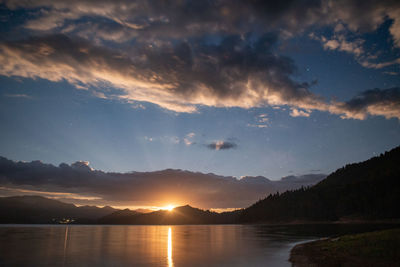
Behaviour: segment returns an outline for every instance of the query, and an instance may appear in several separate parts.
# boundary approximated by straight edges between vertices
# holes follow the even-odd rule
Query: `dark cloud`
[[[342,109],[345,115],[343,116],[354,118],[365,119],[369,115],[378,115],[383,116],[388,119],[391,118],[400,118],[400,88],[398,87],[387,89],[374,89],[365,91],[361,93],[357,96],[350,100],[344,103],[338,105],[340,109]]]
[[[204,208],[235,208],[247,206],[270,193],[311,185],[324,178],[325,175],[315,175],[310,179],[294,178],[290,181],[286,180],[272,181],[264,177],[245,177],[239,180],[229,177],[178,170],[167,170],[152,172],[108,173],[90,169],[86,163],[80,162],[70,165],[63,163],[58,167],[38,161],[28,162],[16,162],[0,157],[0,194],[39,194],[66,199],[69,198],[70,202],[80,203],[91,204],[104,205],[109,204],[117,206],[162,206],[169,203],[180,204],[189,204]]]
[[[310,27],[330,25],[340,22],[347,24],[354,31],[370,31],[375,29],[387,18],[394,20],[390,30],[396,42],[400,41],[399,23],[398,18],[400,3],[395,0],[386,0],[382,1],[374,0],[361,1],[355,0],[340,0],[336,1],[322,0],[285,0],[281,1],[243,0],[197,1],[171,1],[141,0],[135,1],[123,0],[109,1],[73,0],[66,2],[62,0],[41,0],[35,1],[13,0],[6,0],[2,2],[12,10],[23,8],[34,11],[25,22],[25,28],[42,31],[72,32],[91,37],[95,31],[99,38],[110,40],[126,39],[127,37],[144,40],[151,40],[163,38],[178,38],[217,33],[222,34],[240,34],[252,31],[262,32],[279,30],[281,34],[287,37],[301,32]],[[81,27],[73,27],[79,22]]]
[[[358,32],[368,32],[374,30],[387,19],[393,20],[389,29],[395,45],[400,45],[400,1],[366,1],[288,0],[277,2],[252,0],[216,1],[154,1],[150,0],[132,1],[123,0],[113,1],[81,1],[41,0],[37,1],[5,0],[4,5],[11,10],[25,9],[33,12],[25,18],[23,27],[11,27],[6,39],[14,41],[0,42],[0,75],[33,78],[41,78],[56,82],[66,80],[79,88],[88,87],[95,91],[94,95],[106,98],[118,98],[130,101],[146,101],[177,112],[195,112],[198,106],[253,108],[267,106],[289,106],[292,116],[309,116],[313,110],[325,111],[351,118],[364,119],[368,114],[399,118],[397,106],[393,106],[396,110],[383,112],[375,108],[360,109],[358,113],[347,103],[330,102],[312,93],[310,88],[313,83],[301,82],[293,78],[297,71],[292,59],[278,54],[276,47],[281,40],[285,40],[308,29],[316,29],[326,26],[338,28],[340,24],[354,34],[357,41],[349,42],[345,37],[329,38],[315,36],[329,49],[344,51],[355,54],[361,60],[364,54],[363,41],[357,37]],[[364,66],[379,68],[399,63],[396,59],[382,64],[363,61]],[[20,29],[37,37],[21,40],[12,39]]]
[[[225,141],[217,141],[206,145],[207,147],[208,148],[214,150],[225,150],[232,149],[237,147],[237,144],[233,142]]]
[[[78,170],[84,171],[88,171],[92,170],[89,166],[89,162],[87,161],[78,161],[76,162],[72,164],[71,163],[71,168]],[[66,165],[62,166],[65,167],[65,166]]]
[[[360,101],[359,97],[349,102],[327,102],[309,90],[310,84],[296,82],[290,77],[296,73],[296,68],[292,60],[283,56],[276,55],[273,48],[277,40],[276,34],[267,34],[253,40],[251,36],[243,37],[235,35],[225,37],[217,44],[202,42],[183,42],[164,44],[152,47],[139,45],[131,49],[130,54],[93,45],[83,39],[72,39],[64,35],[53,35],[31,38],[26,40],[0,43],[0,74],[8,76],[19,76],[29,78],[40,78],[56,81],[66,80],[78,87],[89,86],[103,97],[126,99],[132,101],[145,101],[157,104],[164,108],[179,112],[195,112],[198,105],[221,107],[237,107],[248,108],[269,105],[287,105],[291,107],[291,116],[309,116],[313,110],[326,111],[348,118],[364,119],[368,115],[382,115],[388,118],[399,118],[399,108],[392,92],[389,97],[384,89],[379,92],[380,97],[368,93],[360,97],[370,104],[358,109],[356,103]],[[108,85],[112,85],[116,90],[110,91]],[[398,89],[388,89],[393,91]]]
[[[99,36],[107,40],[115,40],[115,37],[124,39],[128,36],[141,39],[168,38],[179,38],[214,33],[239,34],[257,29],[263,32],[265,26],[276,29],[282,28],[288,31],[299,31],[303,27],[311,24],[323,16],[324,3],[319,1],[295,1],[289,0],[277,2],[263,1],[230,0],[216,1],[167,1],[147,0],[131,1],[127,0],[113,1],[72,1],[67,3],[61,0],[46,0],[32,1],[6,0],[5,3],[9,8],[14,10],[19,8],[32,9],[36,11],[25,24],[26,28],[38,31],[68,31],[91,36],[96,28]],[[90,19],[90,23],[81,23],[79,28],[73,26],[82,21],[82,18]],[[113,31],[109,31],[112,26]],[[121,33],[125,32],[125,36]]]
[[[131,100],[152,102],[168,109],[180,112],[192,112],[196,110],[196,105],[223,107],[240,107],[247,108],[269,104],[294,106],[308,109],[324,107],[324,103],[308,90],[309,84],[295,82],[289,77],[297,71],[292,60],[286,57],[276,55],[272,49],[276,41],[276,34],[267,34],[252,41],[250,36],[244,38],[236,35],[224,37],[219,44],[211,44],[204,42],[184,42],[164,44],[157,46],[137,46],[131,50],[129,55],[92,45],[84,40],[69,38],[63,35],[53,35],[13,42],[0,43],[0,74],[8,76],[19,76],[33,78],[39,77],[53,81],[67,80],[77,86],[86,85],[95,85],[96,90],[104,84],[109,84],[121,90],[119,97]]]

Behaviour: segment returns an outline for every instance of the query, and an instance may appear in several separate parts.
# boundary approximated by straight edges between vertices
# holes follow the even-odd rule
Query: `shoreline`
[[[290,252],[289,262],[295,267],[316,266],[364,266],[400,266],[400,227],[395,229],[376,231],[359,234],[339,236],[339,237],[324,238],[312,241],[309,241],[295,245]]]
[[[319,240],[306,241],[296,245],[290,250],[290,253],[288,261],[292,263],[292,266],[298,267],[317,266],[312,260],[309,256],[307,256],[304,252],[307,248],[307,246],[309,246],[319,241],[325,239],[317,239]]]
[[[103,225],[106,226],[110,226],[114,225],[116,226],[121,225],[130,226],[139,225],[143,226],[147,225],[152,226],[157,226],[157,225],[161,226],[182,225],[253,225],[276,226],[285,226],[308,225],[350,225],[355,224],[366,225],[370,224],[371,225],[377,224],[378,225],[393,225],[400,224],[400,220],[394,221],[384,221],[333,221],[332,222],[328,221],[313,221],[297,222],[275,223],[197,223],[183,224],[185,223],[179,224],[123,224],[101,223],[0,223],[0,227],[2,225],[77,225],[75,226],[82,225],[92,225],[99,226]]]
[[[182,224],[116,224],[108,223],[104,224],[100,223],[81,223],[77,222],[73,223],[0,223],[0,225],[95,225],[99,226],[104,225],[142,225],[142,226],[146,225],[153,226],[158,225],[162,226],[162,225],[166,226],[177,225],[254,225],[277,226],[285,226],[308,225],[342,225],[361,224],[359,225],[368,224],[382,224],[393,225],[400,224],[400,219],[396,219],[392,220],[350,220],[328,221],[303,221],[281,222],[273,222],[275,223],[268,222],[246,223],[204,223]]]

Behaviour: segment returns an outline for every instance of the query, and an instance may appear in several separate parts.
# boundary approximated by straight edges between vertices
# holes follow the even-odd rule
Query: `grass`
[[[307,243],[297,246],[292,250],[291,259],[295,266],[400,266],[400,229],[387,230],[360,234],[350,235]]]

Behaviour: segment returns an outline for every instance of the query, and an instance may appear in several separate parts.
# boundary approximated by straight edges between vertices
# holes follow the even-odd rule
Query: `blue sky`
[[[238,0],[238,7],[225,2],[211,6],[199,4],[195,12],[190,8],[192,1],[171,4],[170,9],[164,9],[151,1],[140,1],[137,7],[121,1],[116,4],[84,1],[66,6],[60,1],[39,1],[33,5],[22,1],[5,1],[1,4],[0,89],[0,155],[10,159],[27,161],[38,160],[55,165],[83,160],[89,161],[92,168],[113,172],[150,171],[172,168],[239,177],[261,175],[274,180],[284,176],[312,173],[328,173],[348,163],[362,161],[399,145],[400,141],[400,53],[399,6],[395,1],[371,1],[370,5],[359,7],[360,16],[349,16],[355,9],[353,1],[332,7],[329,17],[322,12],[325,1],[316,6],[289,0],[286,5],[259,8]],[[297,17],[300,7],[308,15]],[[251,14],[254,20],[247,20]]]

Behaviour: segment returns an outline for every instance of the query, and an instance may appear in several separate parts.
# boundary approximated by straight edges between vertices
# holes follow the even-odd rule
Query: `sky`
[[[245,176],[263,176],[275,181],[288,175],[327,174],[349,163],[362,161],[398,146],[400,139],[400,1],[330,1],[326,0],[246,1],[126,1],[0,0],[0,155],[8,159],[27,162],[38,160],[56,166],[62,163],[89,162],[92,169],[108,172],[150,172],[167,169],[179,169],[239,178]]]

